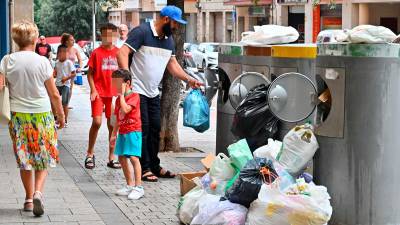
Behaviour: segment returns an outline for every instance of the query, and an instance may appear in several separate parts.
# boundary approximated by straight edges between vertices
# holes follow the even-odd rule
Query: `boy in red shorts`
[[[117,59],[116,58],[118,50],[113,44],[113,41],[117,34],[117,27],[110,23],[109,23],[101,27],[100,31],[101,33],[102,45],[93,51],[88,62],[89,67],[88,76],[88,80],[91,92],[90,96],[92,113],[92,124],[89,133],[89,141],[86,159],[85,160],[85,168],[92,169],[95,167],[95,161],[94,148],[98,133],[102,123],[102,119],[103,109],[105,109],[105,116],[107,119],[107,123],[109,134],[109,139],[110,139],[113,128],[110,120],[112,112],[112,100],[116,93],[112,85],[112,72],[118,69]],[[107,165],[108,167],[117,169],[121,168],[119,162],[115,160],[114,151],[113,147],[109,144],[109,161]]]

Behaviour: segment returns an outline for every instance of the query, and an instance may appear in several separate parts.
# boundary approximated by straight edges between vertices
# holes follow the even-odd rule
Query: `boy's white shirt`
[[[62,78],[72,75],[70,74],[75,71],[75,65],[68,59],[62,62],[61,62],[58,60],[55,65],[56,75],[56,82],[55,80],[56,86],[66,86],[70,87],[71,83],[71,82],[72,81],[68,80],[64,83],[62,83]]]

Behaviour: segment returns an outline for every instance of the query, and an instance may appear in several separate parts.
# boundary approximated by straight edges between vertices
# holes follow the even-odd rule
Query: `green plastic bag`
[[[231,162],[232,160],[232,165],[234,168],[236,172],[236,174],[232,179],[227,182],[225,189],[225,191],[232,187],[232,186],[238,177],[239,177],[240,171],[247,163],[248,161],[253,159],[253,156],[249,147],[246,140],[244,139],[243,139],[231,145],[228,147],[228,152],[230,156]]]
[[[228,147],[228,152],[231,159],[233,165],[236,170],[236,171],[240,171],[247,163],[248,161],[253,159],[253,156],[249,147],[246,140],[244,139],[243,139],[231,145]]]

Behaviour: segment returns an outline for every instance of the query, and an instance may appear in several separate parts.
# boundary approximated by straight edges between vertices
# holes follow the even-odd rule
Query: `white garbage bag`
[[[313,157],[315,153],[319,147],[317,140],[313,132],[313,127],[309,124],[304,124],[306,125],[297,126],[290,130],[288,134],[284,137],[283,142],[282,148],[276,159],[284,168],[288,172],[295,177],[300,174],[307,164]]]
[[[349,33],[349,39],[351,43],[389,43],[393,42],[396,38],[396,34],[394,34],[391,30],[387,28],[382,26],[364,25],[361,25],[352,29]]]
[[[265,25],[261,26],[254,26],[255,32],[245,32],[242,34],[242,38],[241,42],[245,44],[252,45],[259,45],[278,44],[282,44],[289,43],[297,41],[299,37],[299,33],[295,28],[276,25]]]
[[[294,195],[281,192],[272,185],[263,185],[260,191],[258,199],[251,204],[247,218],[247,224],[252,225],[322,225],[327,224],[331,217],[333,211],[330,202],[330,197],[325,187],[312,184],[308,184],[309,195],[300,194]]]
[[[228,181],[232,179],[235,176],[236,172],[234,168],[232,167],[230,158],[223,153],[219,153],[216,157],[211,166],[209,174],[210,179],[208,187],[206,187],[208,193],[222,196],[224,195],[226,186]]]
[[[207,200],[205,201],[218,199],[221,197],[209,194],[203,189],[199,187],[196,187],[193,189],[181,198],[179,207],[178,208],[180,221],[185,224],[190,224],[193,218],[198,214],[199,210],[199,201],[202,200]]]
[[[272,159],[276,159],[277,156],[280,151],[282,146],[282,142],[269,138],[268,140],[268,144],[260,147],[253,152],[253,156],[255,157]]]
[[[191,225],[209,225],[213,224],[224,225],[244,225],[245,223],[248,210],[247,208],[239,204],[232,203],[228,200],[224,201],[219,201],[219,199],[205,200],[201,199],[199,203],[199,212],[193,219]]]

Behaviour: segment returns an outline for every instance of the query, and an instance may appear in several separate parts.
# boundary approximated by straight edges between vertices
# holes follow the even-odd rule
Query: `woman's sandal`
[[[158,179],[151,171],[145,171],[142,176],[142,181],[149,182],[158,182]],[[150,177],[156,177],[155,179],[150,179]],[[148,175],[145,175],[146,174]]]
[[[28,212],[32,212],[33,210],[33,199],[25,199],[25,201],[23,207],[23,211]]]
[[[112,160],[107,163],[107,167],[114,169],[120,169],[121,167],[120,163],[117,161]]]
[[[161,178],[166,178],[170,179],[175,178],[176,175],[169,171],[170,170],[165,170],[167,171],[163,174],[161,174],[162,168],[160,170],[156,175]]]
[[[34,194],[33,199],[33,214],[38,217],[43,215],[44,213],[43,196],[43,195],[40,191],[36,191]]]
[[[85,162],[85,168],[87,169],[91,169],[95,168],[95,156],[93,155],[92,157],[88,156],[86,157]]]

